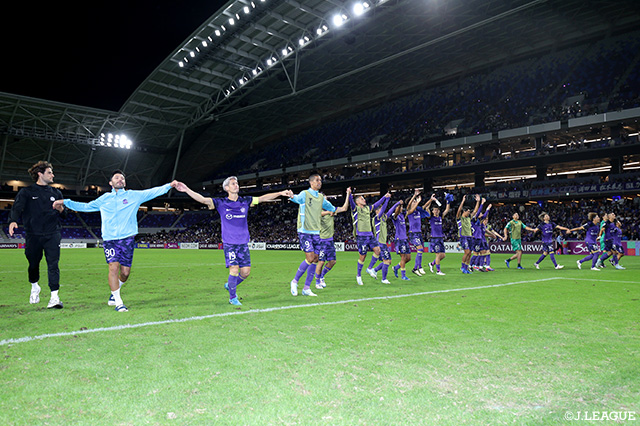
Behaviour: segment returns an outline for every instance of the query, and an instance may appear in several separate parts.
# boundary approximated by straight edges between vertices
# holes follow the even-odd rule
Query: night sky
[[[220,0],[206,2],[201,0],[171,1],[132,0],[127,2],[121,1],[85,3],[55,2],[40,3],[16,2],[3,6],[3,23],[0,27],[0,42],[2,46],[2,76],[0,80],[0,91],[15,94],[91,107],[117,111],[148,75],[183,43],[189,35],[226,3]]]

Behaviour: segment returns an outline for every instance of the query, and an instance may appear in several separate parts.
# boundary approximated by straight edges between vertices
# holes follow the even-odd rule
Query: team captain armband
[[[252,197],[252,201],[251,203],[252,207],[254,205],[258,205],[259,203],[259,197]]]

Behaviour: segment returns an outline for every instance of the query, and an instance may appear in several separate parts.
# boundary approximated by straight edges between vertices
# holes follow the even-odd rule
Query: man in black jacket
[[[47,307],[61,309],[63,305],[58,296],[60,277],[59,267],[61,232],[60,216],[66,217],[67,213],[63,206],[56,209],[51,208],[53,201],[63,198],[62,193],[57,189],[50,186],[54,179],[52,165],[45,161],[40,161],[27,170],[36,183],[28,187],[21,189],[16,196],[10,215],[9,235],[13,236],[21,216],[25,234],[25,255],[28,261],[28,275],[32,288],[29,300],[31,304],[39,303],[40,299],[39,272],[39,265],[44,252],[48,268],[48,282],[51,292],[51,297]]]

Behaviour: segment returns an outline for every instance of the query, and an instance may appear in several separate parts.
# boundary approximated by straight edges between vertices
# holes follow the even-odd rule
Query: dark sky
[[[138,86],[158,65],[178,48],[185,39],[226,2],[221,0],[206,1],[198,0],[168,1],[131,0],[119,1],[81,3],[73,2],[40,2],[12,1],[3,5],[0,41],[2,45],[0,91],[9,93],[110,110],[118,110]]]

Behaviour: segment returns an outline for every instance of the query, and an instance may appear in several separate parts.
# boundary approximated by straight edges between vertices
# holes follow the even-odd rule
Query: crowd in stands
[[[490,132],[640,106],[640,30],[629,34],[604,39],[594,44],[578,46],[499,67],[493,70],[461,78],[457,81],[422,91],[320,126],[285,139],[264,149],[243,153],[217,171],[214,178],[316,162],[376,151],[382,151],[444,139]]]

